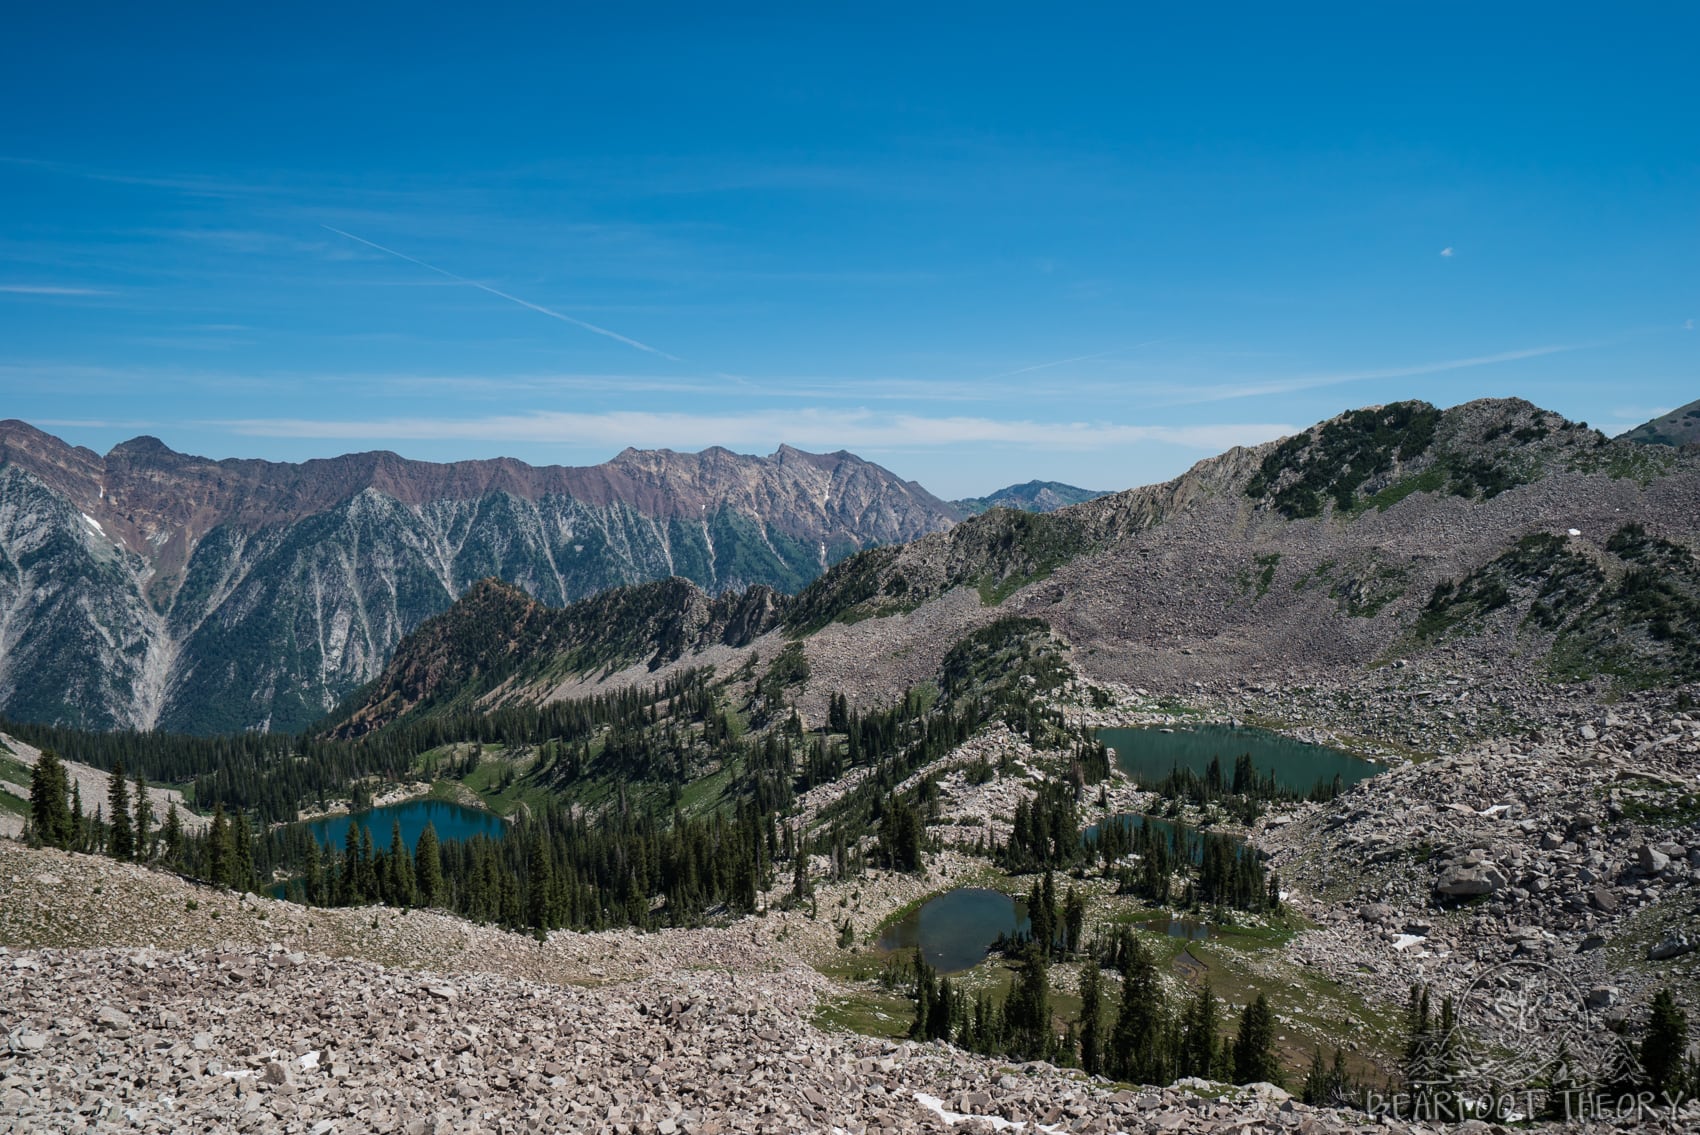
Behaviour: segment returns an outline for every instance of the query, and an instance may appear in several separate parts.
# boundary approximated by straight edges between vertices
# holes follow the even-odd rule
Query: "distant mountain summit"
[[[1620,439],[1643,444],[1678,446],[1700,443],[1700,399],[1680,407],[1660,417],[1651,420],[1620,435]]]
[[[17,421],[0,421],[0,714],[101,728],[128,726],[193,731],[299,728],[317,719],[382,668],[402,636],[453,603],[476,579],[499,578],[546,605],[560,606],[615,586],[681,577],[711,595],[758,585],[792,593],[853,552],[945,530],[963,514],[924,489],[850,453],[811,454],[785,446],[766,458],[711,448],[696,454],[628,449],[602,465],[535,467],[509,458],[436,464],[376,451],[300,463],[209,459],[175,452],[153,437],[135,438],[100,456]]]
[[[1022,484],[1008,486],[984,497],[957,500],[951,503],[966,513],[976,515],[994,508],[1009,508],[1027,512],[1046,513],[1109,495],[1108,491],[1088,490],[1057,482],[1033,480]]]

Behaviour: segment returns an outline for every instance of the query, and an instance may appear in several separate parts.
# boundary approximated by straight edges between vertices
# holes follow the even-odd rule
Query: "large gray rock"
[[[1465,897],[1491,894],[1507,884],[1506,876],[1492,865],[1478,865],[1474,866],[1454,865],[1443,872],[1435,887],[1437,894],[1453,897]]]
[[[1667,960],[1687,954],[1696,948],[1695,943],[1683,931],[1673,930],[1668,933],[1656,944],[1649,949],[1648,956],[1650,960]]]
[[[1665,853],[1657,848],[1650,845],[1642,845],[1637,852],[1637,860],[1639,868],[1644,874],[1655,875],[1660,873],[1670,866],[1670,857]]]

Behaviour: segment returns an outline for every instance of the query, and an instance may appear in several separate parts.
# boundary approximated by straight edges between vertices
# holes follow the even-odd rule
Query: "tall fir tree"
[[[418,894],[418,902],[425,907],[434,907],[444,902],[443,885],[443,876],[438,837],[433,824],[427,823],[417,842],[414,853],[416,886]]]
[[[1188,1075],[1209,1079],[1213,1076],[1217,1050],[1217,1038],[1220,1027],[1219,1007],[1207,976],[1198,992],[1187,1007],[1182,1035],[1181,1070]]]
[[[1260,992],[1252,1003],[1248,1004],[1242,1013],[1234,1050],[1235,1080],[1242,1084],[1264,1082],[1279,1085],[1281,1074],[1274,1048],[1275,1021],[1273,1012],[1265,995]]]
[[[231,886],[240,891],[252,891],[255,881],[254,875],[253,842],[250,826],[244,812],[238,810],[233,817],[230,830],[231,856]]]
[[[552,888],[553,871],[548,848],[540,834],[533,834],[527,856],[527,903],[526,924],[537,933],[540,939],[553,927],[549,901]]]
[[[1102,1069],[1103,1014],[1102,1003],[1102,980],[1097,960],[1087,960],[1080,974],[1080,995],[1082,1003],[1078,1032],[1082,1067],[1089,1075],[1097,1075]]]
[[[152,829],[153,818],[148,786],[139,768],[134,777],[135,797],[135,819],[134,824],[136,857],[144,860],[152,857],[153,834]]]
[[[232,853],[231,848],[229,822],[225,814],[223,803],[217,802],[206,841],[209,881],[217,887],[229,886]]]
[[[166,817],[162,831],[162,838],[166,859],[175,866],[180,860],[183,847],[183,831],[181,818],[174,800],[168,804]]]
[[[71,843],[73,829],[70,808],[70,794],[67,772],[53,748],[42,749],[32,773],[30,799],[32,836],[43,845],[63,848]]]
[[[126,860],[133,858],[135,853],[134,832],[124,765],[120,761],[115,763],[109,775],[108,810],[111,816],[107,845],[107,853],[115,859]]]
[[[402,838],[399,821],[392,823],[392,838],[389,854],[386,858],[386,871],[388,875],[388,902],[400,908],[414,905],[416,884],[411,857]]]
[[[1652,1002],[1649,1023],[1639,1048],[1639,1058],[1649,1086],[1653,1092],[1676,1099],[1682,1087],[1684,1057],[1688,1044],[1688,1018],[1676,1002],[1669,988],[1658,991]]]

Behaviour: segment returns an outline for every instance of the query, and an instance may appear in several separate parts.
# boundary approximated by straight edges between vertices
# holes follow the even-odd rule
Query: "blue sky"
[[[1013,5],[151,5],[15,5],[0,52],[0,411],[99,450],[143,431],[192,453],[296,459],[378,447],[433,460],[506,454],[537,462],[590,463],[635,446],[851,449],[951,497],[1039,476],[1108,489],[1159,480],[1232,443],[1262,441],[1351,407],[1415,396],[1443,404],[1516,394],[1614,432],[1700,395],[1700,66],[1700,10],[1691,4]]]

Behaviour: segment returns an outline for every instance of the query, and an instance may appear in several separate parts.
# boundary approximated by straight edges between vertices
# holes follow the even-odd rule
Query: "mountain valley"
[[[624,1125],[631,1131],[741,1130],[1358,1131],[1479,1130],[1540,1118],[1574,1129],[1689,1130],[1700,1118],[1687,1039],[1661,1064],[1664,1006],[1700,1014],[1700,451],[1615,440],[1517,399],[1439,409],[1416,401],[1351,411],[1288,439],[1206,460],[1175,480],[1042,512],[999,508],[963,520],[929,496],[811,579],[633,579],[572,602],[488,570],[429,612],[299,736],[228,738],[87,731],[79,718],[11,721],[0,741],[32,771],[44,749],[95,773],[121,766],[213,818],[167,851],[116,856],[95,801],[45,834],[19,773],[12,788],[36,846],[0,843],[0,980],[10,984],[0,1085],[6,1113],[72,1129],[67,1114],[164,1127],[178,1114],[241,1126],[430,1131]],[[900,918],[964,887],[1007,895],[1022,916],[969,967],[941,973],[881,940]],[[504,817],[501,837],[411,847],[382,829],[322,848],[297,820],[414,799],[453,801]],[[1261,737],[1303,742],[1362,765],[1356,782],[1288,783],[1246,755]],[[1215,761],[1152,775],[1105,745],[1195,735]],[[1484,1011],[1491,995],[1540,996],[1543,1021]],[[140,1071],[122,1094],[99,1071],[114,1060]]]

